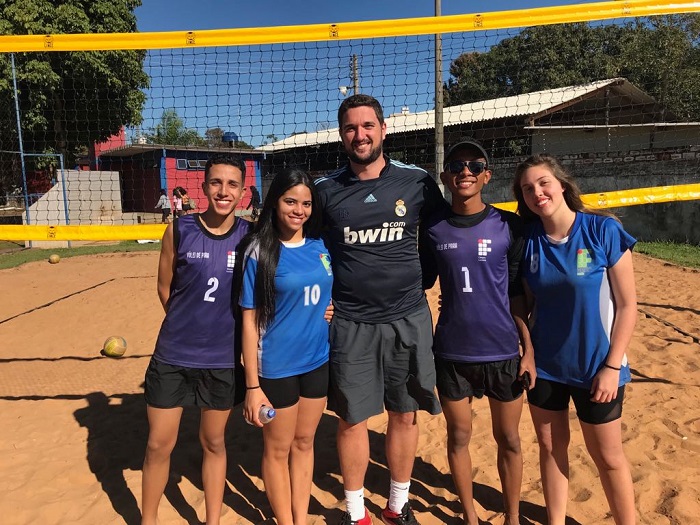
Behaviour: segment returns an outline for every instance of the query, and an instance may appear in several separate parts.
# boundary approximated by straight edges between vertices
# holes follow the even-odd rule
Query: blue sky
[[[146,69],[152,79],[140,132],[151,132],[165,109],[175,108],[187,127],[196,129],[203,135],[206,129],[216,127],[237,133],[241,139],[255,147],[270,141],[269,134],[281,139],[294,133],[309,132],[337,126],[335,114],[343,96],[337,88],[342,85],[352,85],[350,63],[352,55],[358,55],[361,92],[371,94],[380,100],[387,115],[399,112],[405,106],[416,112],[432,109],[434,102],[433,36],[277,45],[154,51],[148,53]],[[349,2],[310,0],[241,1],[143,0],[144,5],[136,9],[139,30],[144,32],[219,29],[344,22],[434,16],[434,0],[356,0]],[[465,51],[486,50],[502,39],[517,34],[518,29],[500,31],[448,34],[443,37],[443,78],[447,81],[450,62]],[[464,0],[442,0],[442,15],[478,13],[580,3],[566,0],[506,1],[475,2]]]
[[[316,0],[233,1],[217,0],[143,0],[143,5],[135,10],[138,20],[139,31],[163,31],[217,29],[287,25],[295,25],[433,16],[435,0],[354,0],[350,1]],[[565,0],[492,0],[488,2],[478,2],[466,0],[441,0],[442,15],[462,14],[574,4],[592,2]]]

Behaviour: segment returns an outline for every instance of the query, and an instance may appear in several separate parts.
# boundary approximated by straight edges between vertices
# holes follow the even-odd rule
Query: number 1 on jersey
[[[470,280],[469,271],[468,267],[462,267],[461,269],[464,274],[465,284],[462,291],[466,293],[471,293],[473,290],[470,285]]]

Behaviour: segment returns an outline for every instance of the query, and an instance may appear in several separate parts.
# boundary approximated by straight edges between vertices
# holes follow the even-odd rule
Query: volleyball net
[[[108,240],[160,238],[164,227],[162,210],[156,206],[163,191],[172,209],[174,193],[186,193],[198,211],[207,206],[201,187],[205,162],[214,153],[231,153],[245,158],[247,186],[254,186],[264,195],[271,176],[284,167],[300,167],[318,177],[347,162],[338,137],[337,109],[346,95],[370,93],[382,103],[388,128],[385,150],[391,158],[436,172],[449,145],[467,137],[480,141],[492,157],[494,176],[484,198],[511,208],[510,184],[515,166],[533,152],[547,151],[560,157],[578,179],[592,207],[616,207],[698,200],[700,188],[700,2],[628,0],[533,9],[420,18],[241,29],[155,33],[109,33],[0,36],[0,240],[29,241]],[[238,206],[239,215],[250,213],[250,189]]]

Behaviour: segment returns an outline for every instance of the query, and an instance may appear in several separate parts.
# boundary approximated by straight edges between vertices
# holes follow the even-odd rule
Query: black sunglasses
[[[460,173],[465,167],[474,175],[478,175],[486,170],[486,163],[481,161],[464,161],[454,160],[446,163],[445,166],[451,173]]]

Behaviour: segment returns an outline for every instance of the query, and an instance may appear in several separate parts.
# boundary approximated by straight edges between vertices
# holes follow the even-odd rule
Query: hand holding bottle
[[[269,401],[260,387],[254,388],[248,386],[244,406],[244,417],[247,423],[260,427],[264,424],[268,422],[274,417],[275,413],[274,409]]]

